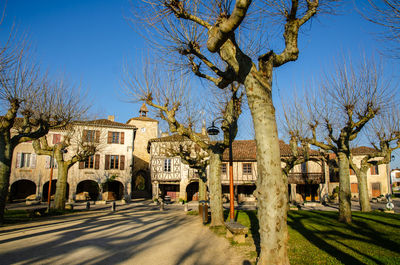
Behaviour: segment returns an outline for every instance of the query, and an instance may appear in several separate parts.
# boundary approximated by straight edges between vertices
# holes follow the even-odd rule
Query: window
[[[400,172],[396,172],[395,174],[395,178],[400,179]]]
[[[53,134],[53,145],[57,144],[61,142],[61,134]]]
[[[87,142],[98,142],[99,135],[99,131],[91,130],[84,130],[83,135],[84,141]]]
[[[117,155],[111,155],[110,158],[110,169],[118,169],[119,161],[119,156]]]
[[[171,172],[171,159],[165,159],[164,162],[164,172]]]
[[[349,170],[350,175],[356,175],[354,170],[351,168]]]
[[[371,175],[379,175],[379,172],[378,165],[374,165],[376,166],[371,167]]]
[[[144,126],[142,129],[141,127],[141,132],[144,133],[145,133],[146,129]]]
[[[22,153],[21,155],[20,166],[18,167],[22,168],[26,167],[26,168],[30,167],[30,161],[31,157],[30,159],[31,154],[29,153]]]
[[[222,163],[221,166],[221,172],[222,174],[226,174],[227,172],[227,164],[226,163]]]
[[[26,153],[17,153],[16,168],[35,168],[36,166],[36,154]]]
[[[251,163],[243,163],[243,174],[249,175],[247,174],[252,174],[252,169],[251,165],[252,167]]]
[[[303,173],[307,173],[308,169],[307,171],[307,163],[305,162],[306,163],[302,163],[301,166],[301,172]]]
[[[124,170],[125,160],[125,156],[123,155],[105,155],[105,168],[106,170],[111,169],[117,169]],[[97,161],[95,161],[95,169],[97,166]]]
[[[94,156],[91,156],[87,158],[86,159],[84,162],[84,168],[94,168]]]
[[[117,143],[121,142],[119,140],[119,136],[120,136],[119,132],[112,132],[112,143]]]
[[[108,138],[107,143],[110,144],[124,144],[124,132],[113,132],[109,131],[108,134]]]

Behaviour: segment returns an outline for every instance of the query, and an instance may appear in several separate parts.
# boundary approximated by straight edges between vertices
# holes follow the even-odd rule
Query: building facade
[[[147,112],[142,113],[142,108],[139,117],[130,119],[126,124],[115,122],[113,117],[86,122],[75,122],[73,127],[82,133],[83,141],[93,141],[98,142],[98,152],[84,161],[78,162],[71,167],[68,173],[68,200],[129,200],[137,195],[142,197],[151,196],[151,188],[149,164],[150,157],[147,152],[147,142],[149,138],[157,137],[158,122],[146,116]],[[9,201],[23,200],[28,196],[47,201],[52,160],[51,156],[37,155],[34,150],[31,142],[20,144],[14,149],[10,182]],[[68,132],[64,130],[51,130],[46,136],[50,146],[60,143]],[[54,165],[51,188],[51,194],[55,193],[57,177],[57,164]],[[65,159],[71,157],[74,153],[75,144],[71,144],[66,150]]]

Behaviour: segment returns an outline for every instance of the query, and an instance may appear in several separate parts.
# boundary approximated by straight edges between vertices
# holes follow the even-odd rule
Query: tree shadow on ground
[[[189,236],[185,237],[187,232],[181,232],[186,227],[190,227],[198,220],[192,216],[188,216],[181,212],[167,210],[163,212],[144,206],[131,206],[126,209],[122,209],[116,212],[106,212],[93,216],[70,217],[64,215],[65,221],[57,220],[55,224],[47,223],[42,227],[38,224],[26,227],[3,229],[0,238],[1,245],[0,258],[3,264],[52,264],[61,262],[67,264],[113,264],[122,263],[154,256],[160,256],[160,260],[154,260],[152,264],[163,264],[167,261],[171,264],[178,264],[193,259],[199,261],[195,264],[212,264],[215,257],[204,256],[204,252],[210,251],[209,246],[210,240],[199,241]],[[175,257],[177,262],[166,260],[170,250],[181,249]],[[182,242],[176,242],[172,239],[176,236],[183,238]],[[223,254],[216,264],[222,264]],[[162,254],[165,253],[164,260]]]

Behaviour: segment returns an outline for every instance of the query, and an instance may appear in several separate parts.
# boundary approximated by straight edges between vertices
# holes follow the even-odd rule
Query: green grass
[[[188,210],[187,215],[199,215],[199,212],[197,211],[189,211]]]
[[[400,264],[400,215],[377,212],[367,213],[353,212],[353,222],[350,226],[337,221],[338,212],[310,211],[289,211],[288,216],[289,240],[289,257],[291,264]],[[256,211],[237,211],[235,219],[242,224],[248,226],[251,234],[248,240],[255,245],[255,249],[259,249],[258,221],[256,215]],[[254,249],[247,248],[247,256],[255,256]]]
[[[56,210],[52,209],[48,214],[47,212],[42,215],[36,215],[26,210],[6,210],[4,214],[4,225],[11,224],[21,223],[36,220],[47,217],[54,216],[62,215],[76,212],[80,212],[82,210]]]

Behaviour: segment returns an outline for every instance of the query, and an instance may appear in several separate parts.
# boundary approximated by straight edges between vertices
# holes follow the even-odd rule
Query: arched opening
[[[149,190],[149,181],[148,174],[144,171],[139,171],[136,175],[132,177],[131,190],[132,198],[148,198],[151,196]]]
[[[101,186],[103,186],[103,190],[102,199],[105,200],[121,200],[123,197],[124,191],[123,193],[124,188],[123,184],[120,182],[116,180],[110,180],[112,181],[108,181]]]
[[[17,201],[25,201],[26,198],[31,195],[35,195],[36,193],[36,185],[33,181],[27,180],[19,180],[15,182],[14,182],[11,186],[9,198],[10,202]]]
[[[191,182],[186,188],[187,197],[187,201],[198,201],[199,183],[197,182]]]
[[[76,189],[76,195],[75,199],[78,201],[95,200],[97,200],[99,196],[99,187],[98,183],[92,180],[86,180],[79,182]]]
[[[179,197],[180,191],[180,185],[176,184],[159,184],[159,186],[161,194],[161,198],[166,199],[166,197],[172,201],[176,201]]]
[[[49,185],[49,181],[48,181],[43,185],[43,189],[42,193],[43,201],[47,201],[48,195]],[[52,180],[51,189],[51,200],[54,200],[54,195],[56,191],[56,186],[57,180]],[[66,199],[68,199],[69,193],[69,184],[67,183]]]

